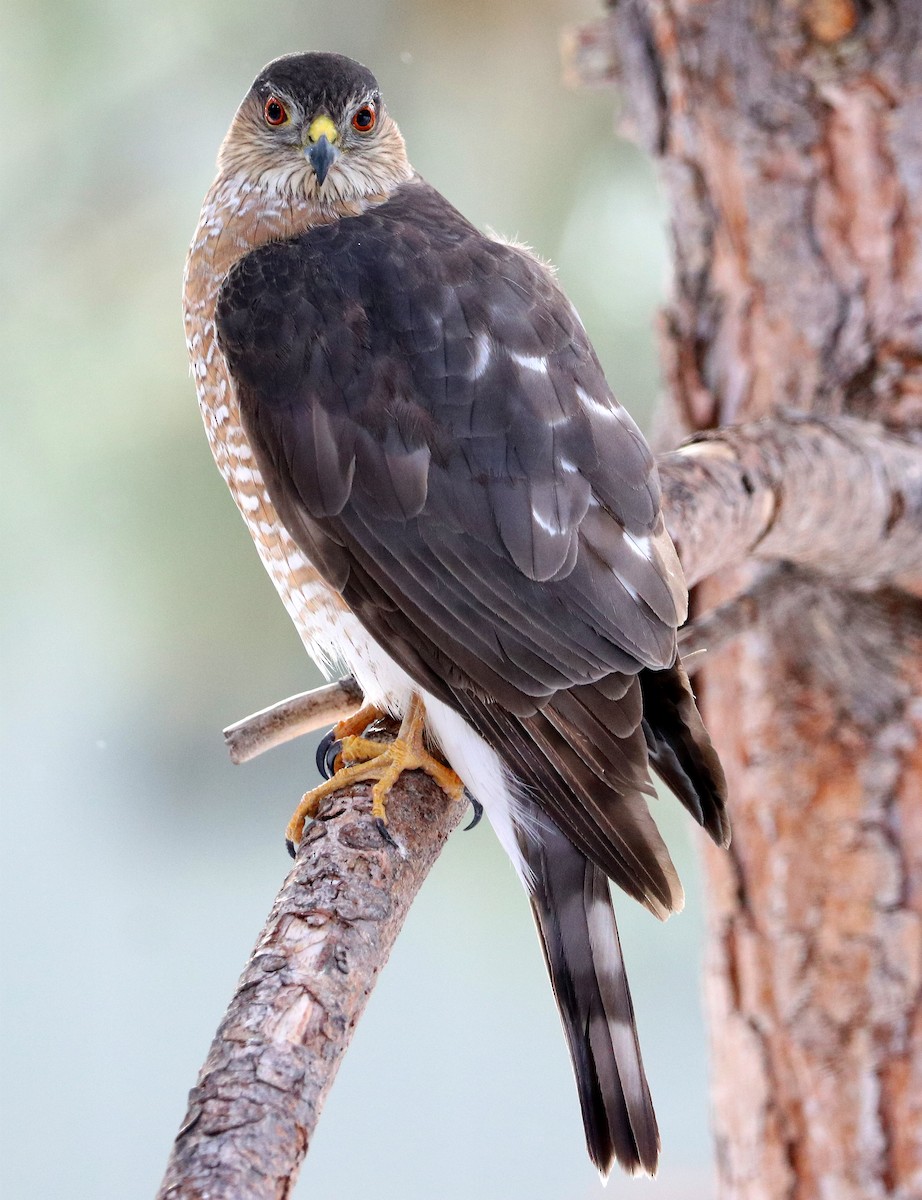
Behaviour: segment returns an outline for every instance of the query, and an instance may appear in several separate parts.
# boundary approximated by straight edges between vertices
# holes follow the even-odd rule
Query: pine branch
[[[880,424],[847,417],[827,418],[786,416],[703,434],[659,459],[666,521],[678,549],[689,586],[749,558],[784,561],[824,574],[849,587],[872,588],[886,584],[917,592],[922,586],[922,443],[888,431]]]
[[[325,1099],[358,1020],[416,894],[449,835],[464,815],[464,806],[449,800],[427,776],[417,772],[402,775],[388,802],[388,829],[397,846],[389,845],[372,822],[367,784],[331,796],[309,829],[245,969],[201,1071],[174,1147],[157,1200],[282,1200],[291,1193]]]

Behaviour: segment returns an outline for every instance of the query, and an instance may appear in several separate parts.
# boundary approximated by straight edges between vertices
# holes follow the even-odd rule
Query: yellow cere
[[[315,118],[311,123],[308,130],[308,138],[311,143],[316,143],[321,137],[325,135],[330,143],[335,143],[338,139],[338,131],[335,124],[329,116],[322,115]]]

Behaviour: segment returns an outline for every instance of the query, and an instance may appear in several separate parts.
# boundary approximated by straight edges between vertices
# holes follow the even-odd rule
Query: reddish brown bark
[[[712,934],[709,981],[720,1194],[740,1200],[866,1199],[922,1196],[922,672],[919,640],[887,597],[847,597],[830,584],[792,593],[791,602],[715,657],[699,678],[707,720],[728,767],[734,835],[732,854],[707,853]],[[783,4],[759,0],[621,0],[605,23],[575,38],[574,67],[619,82],[629,128],[659,159],[672,206],[676,275],[662,338],[672,437],[783,410],[854,414],[918,428],[922,412],[922,9],[917,1],[805,0]],[[742,570],[702,587],[707,604],[721,600],[749,577]]]

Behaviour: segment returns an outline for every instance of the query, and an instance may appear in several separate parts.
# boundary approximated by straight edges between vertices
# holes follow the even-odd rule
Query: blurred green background
[[[231,767],[219,736],[224,724],[317,681],[209,457],[187,368],[178,303],[183,257],[233,109],[264,62],[287,50],[334,49],[365,60],[377,73],[418,168],[474,221],[524,239],[557,264],[621,399],[645,422],[657,389],[651,322],[667,281],[664,216],[648,162],[613,135],[613,95],[567,92],[560,83],[559,30],[599,14],[592,0],[358,0],[354,3],[60,3],[5,0],[0,41],[2,256],[3,617],[2,832],[3,1105],[0,1180],[4,1196],[104,1200],[152,1197],[209,1040],[288,864],[281,834],[294,803],[315,778],[312,744],[291,745],[245,767]],[[587,1198],[601,1193],[584,1153],[576,1094],[526,902],[488,827],[453,839],[412,913],[335,1085],[296,1194],[344,1199]],[[658,1182],[612,1179],[613,1195],[696,1200],[712,1193],[698,965],[702,921],[689,827],[665,801],[660,812],[690,894],[686,913],[663,928],[629,902],[619,904],[639,1023],[666,1149]]]

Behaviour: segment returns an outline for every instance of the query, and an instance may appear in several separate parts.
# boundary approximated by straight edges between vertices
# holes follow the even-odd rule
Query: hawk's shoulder
[[[221,347],[234,367],[246,370],[255,355],[285,339],[302,340],[335,326],[338,334],[377,335],[377,350],[385,337],[420,356],[429,345],[449,343],[467,362],[446,364],[449,370],[466,364],[477,379],[485,350],[476,335],[483,334],[512,353],[538,355],[575,338],[584,340],[581,323],[547,267],[524,248],[482,234],[435,189],[417,177],[397,189],[387,201],[359,215],[312,227],[294,239],[269,243],[243,256],[231,269],[219,293],[216,318]]]

